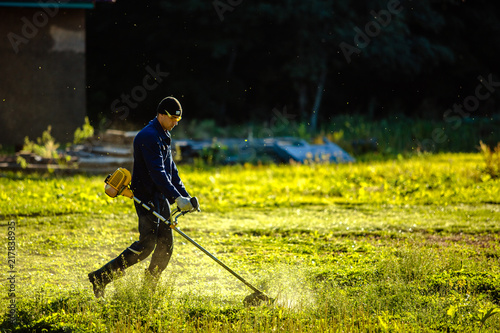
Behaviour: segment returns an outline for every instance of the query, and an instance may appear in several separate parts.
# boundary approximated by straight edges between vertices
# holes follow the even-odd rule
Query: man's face
[[[174,117],[164,114],[158,114],[158,120],[160,123],[163,129],[166,130],[170,131],[178,124],[178,120]]]

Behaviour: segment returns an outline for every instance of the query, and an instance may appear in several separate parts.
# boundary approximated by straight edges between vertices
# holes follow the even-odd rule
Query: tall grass
[[[199,168],[184,166],[180,168],[183,180],[194,195],[199,197],[203,212],[184,216],[179,227],[258,288],[277,300],[271,305],[245,307],[242,301],[251,291],[182,238],[176,236],[174,255],[155,292],[143,281],[147,261],[131,267],[125,276],[109,285],[104,300],[94,300],[87,274],[115,256],[137,238],[137,223],[131,200],[124,198],[110,199],[103,194],[104,176],[54,176],[48,179],[40,175],[4,174],[0,179],[0,223],[16,222],[17,322],[11,322],[7,312],[3,314],[0,329],[7,332],[270,332],[496,332],[500,327],[500,266],[499,262],[500,212],[498,208],[499,179],[483,178],[485,162],[480,154],[425,154],[406,159],[344,165],[248,165]],[[6,310],[10,298],[2,297],[0,307]],[[1,251],[0,260],[7,262],[7,251]]]
[[[48,296],[50,290],[38,289],[27,294],[33,298],[23,298],[19,305],[19,314],[17,326],[10,326],[6,320],[1,327],[15,331],[30,330],[64,332],[78,331],[89,332],[266,332],[274,331],[293,332],[324,332],[435,331],[476,332],[480,330],[494,332],[500,325],[500,318],[492,317],[482,326],[477,319],[483,309],[494,309],[496,300],[486,297],[479,284],[468,286],[474,274],[466,268],[457,269],[447,256],[441,256],[431,248],[427,248],[419,242],[410,241],[402,243],[400,248],[385,248],[378,255],[379,259],[360,271],[348,266],[355,265],[355,260],[346,265],[331,266],[329,270],[297,267],[292,270],[285,265],[278,265],[270,272],[263,272],[263,278],[273,286],[268,293],[273,293],[279,289],[275,303],[270,306],[264,305],[253,308],[245,308],[242,304],[240,295],[222,294],[214,290],[206,289],[196,293],[178,286],[182,275],[167,273],[154,293],[145,285],[137,269],[112,285],[104,301],[93,300],[88,291],[81,287],[74,290],[64,289],[53,297]],[[470,272],[451,282],[443,272]]]
[[[480,146],[481,152],[484,158],[485,163],[484,172],[492,178],[500,178],[500,141],[493,149],[481,141]]]

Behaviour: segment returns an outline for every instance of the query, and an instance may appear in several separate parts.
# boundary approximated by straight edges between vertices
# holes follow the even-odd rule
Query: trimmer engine
[[[116,196],[121,195],[131,198],[133,198],[133,194],[129,187],[130,182],[132,178],[130,173],[127,169],[123,168],[119,168],[113,173],[108,175],[105,180],[105,193],[112,198],[118,197]]]

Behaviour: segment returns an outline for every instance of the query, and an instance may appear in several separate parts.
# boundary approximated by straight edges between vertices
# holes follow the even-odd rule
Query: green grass
[[[181,165],[182,177],[192,194],[199,197],[203,211],[181,217],[180,228],[253,284],[278,300],[271,306],[245,308],[241,302],[251,291],[177,234],[173,258],[154,294],[143,286],[143,273],[148,261],[131,267],[126,276],[110,284],[104,300],[94,300],[86,275],[114,257],[137,238],[137,223],[131,199],[110,199],[103,194],[104,176],[45,177],[34,175],[6,174],[0,178],[0,210],[4,244],[0,259],[8,263],[8,223],[15,220],[16,264],[16,323],[12,324],[7,312],[10,299],[3,296],[0,305],[5,312],[0,329],[4,331],[111,332],[268,332],[272,331],[295,332],[497,332],[500,328],[500,315],[493,312],[500,307],[500,205],[500,180],[489,178],[484,172],[484,161],[479,154],[441,154],[416,156],[408,159],[347,165],[238,166],[201,169]],[[7,296],[9,272],[5,265],[3,290]]]

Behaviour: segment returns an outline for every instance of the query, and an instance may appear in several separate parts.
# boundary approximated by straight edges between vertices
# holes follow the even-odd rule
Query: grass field
[[[236,166],[200,169],[180,165],[181,175],[191,193],[199,198],[203,212],[183,216],[178,227],[233,269],[276,300],[272,306],[244,307],[242,301],[252,291],[181,237],[176,235],[174,255],[155,293],[143,285],[143,273],[148,261],[129,268],[126,276],[110,285],[103,300],[94,300],[87,274],[113,258],[138,237],[137,222],[132,201],[125,198],[109,199],[103,192],[103,176],[54,176],[47,178],[35,175],[5,174],[0,177],[0,217],[2,228],[3,291],[0,330],[8,332],[307,332],[496,332],[500,330],[500,181],[484,173],[484,162],[480,154],[437,154],[387,161],[338,165]]]

